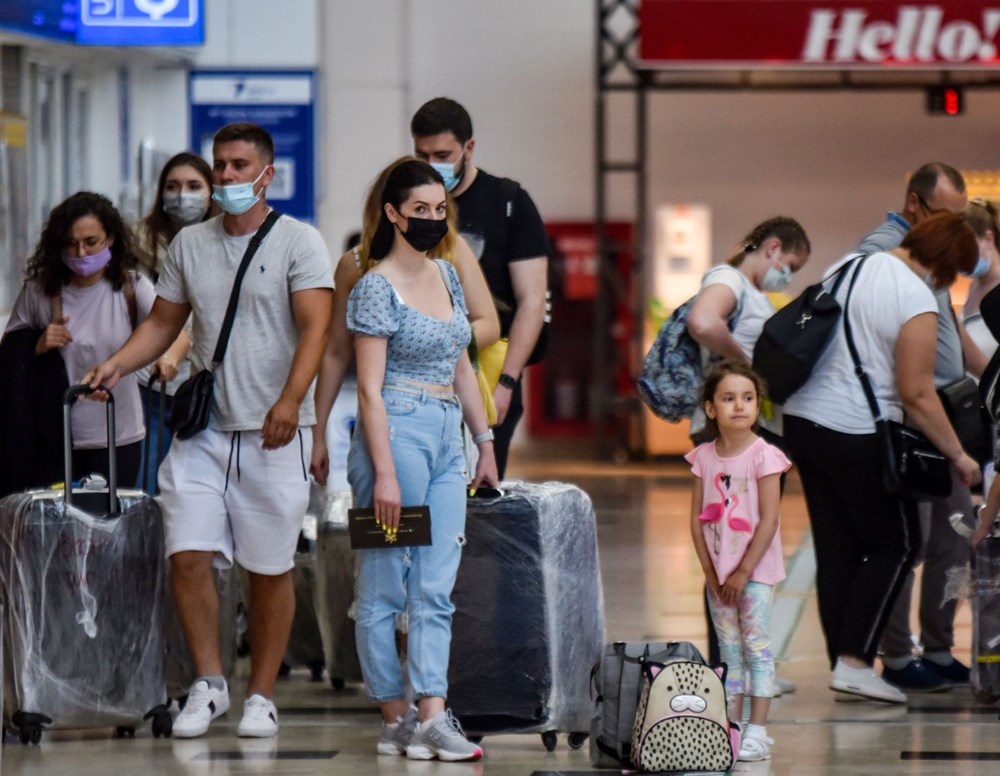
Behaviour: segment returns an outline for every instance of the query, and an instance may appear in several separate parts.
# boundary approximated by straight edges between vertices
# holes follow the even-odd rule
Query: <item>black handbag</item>
[[[819,359],[831,340],[841,315],[841,307],[835,297],[844,278],[848,274],[845,270],[854,262],[848,261],[837,271],[838,277],[829,293],[822,282],[808,287],[799,296],[769,318],[765,323],[753,350],[753,369],[764,379],[768,398],[781,405],[806,383]]]
[[[981,465],[993,458],[992,423],[980,396],[979,388],[975,380],[966,376],[952,382],[938,390],[938,394],[947,415],[965,451]]]
[[[224,357],[234,320],[242,282],[251,261],[263,239],[280,216],[277,211],[271,210],[248,244],[235,278],[227,309],[210,367],[197,372],[180,385],[175,393],[168,426],[176,437],[183,440],[195,436],[208,426],[215,381],[214,373]]]
[[[853,273],[844,307],[843,321],[846,341],[860,382],[875,423],[876,432],[881,449],[883,464],[883,484],[887,491],[902,498],[921,500],[932,498],[942,498],[950,495],[952,488],[951,464],[920,431],[901,423],[883,418],[872,385],[862,365],[852,335],[849,314],[849,303],[854,284],[865,259],[862,257]]]

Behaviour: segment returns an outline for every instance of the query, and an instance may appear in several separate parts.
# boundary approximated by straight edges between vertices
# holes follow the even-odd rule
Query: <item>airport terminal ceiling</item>
[[[616,392],[615,377],[619,370],[642,362],[644,325],[635,325],[632,352],[624,353],[614,347],[612,328],[616,308],[628,304],[638,322],[645,318],[644,300],[634,291],[643,285],[649,232],[648,147],[649,99],[658,93],[764,91],[777,92],[928,91],[929,106],[947,97],[949,110],[965,90],[1000,88],[1000,8],[986,1],[954,0],[946,2],[902,2],[883,0],[596,0],[595,81],[595,214],[600,280],[595,312],[592,414],[599,451],[606,457],[622,458],[646,451],[642,406],[637,397]],[[609,186],[613,180],[632,188],[631,241],[625,246],[613,239],[607,227]],[[615,264],[622,251],[631,254],[631,283],[623,282]],[[612,113],[627,105],[633,121],[612,123]],[[624,155],[610,150],[612,144],[632,150]]]

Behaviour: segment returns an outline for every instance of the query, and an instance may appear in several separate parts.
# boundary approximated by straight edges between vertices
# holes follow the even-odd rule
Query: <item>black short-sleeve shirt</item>
[[[492,295],[514,311],[515,301],[509,268],[512,262],[549,255],[550,250],[548,237],[539,212],[527,192],[513,181],[491,175],[479,169],[471,186],[457,198],[459,230],[479,260]],[[503,336],[508,333],[512,313],[501,312],[501,323]]]

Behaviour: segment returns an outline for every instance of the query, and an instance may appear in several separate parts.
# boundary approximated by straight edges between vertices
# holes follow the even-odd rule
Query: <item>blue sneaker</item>
[[[970,683],[970,668],[966,666],[956,659],[953,658],[950,664],[943,666],[931,660],[921,660],[922,665],[941,679],[955,685],[961,685]]]
[[[883,668],[882,677],[886,682],[898,688],[908,692],[925,693],[942,692],[952,689],[952,683],[928,668],[926,663],[916,658],[901,669]]]

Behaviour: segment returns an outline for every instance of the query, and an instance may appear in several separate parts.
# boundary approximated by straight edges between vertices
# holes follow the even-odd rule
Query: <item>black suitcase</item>
[[[117,727],[120,735],[132,734],[146,716],[152,716],[154,735],[169,734],[169,716],[163,703],[163,600],[164,554],[162,523],[158,505],[141,491],[118,489],[113,443],[110,447],[108,483],[95,480],[91,487],[72,486],[70,408],[80,395],[90,391],[86,386],[73,386],[64,396],[65,482],[62,489],[38,490],[12,495],[0,501],[0,602],[3,606],[4,725],[18,731],[22,743],[39,742],[44,727],[73,728]],[[108,395],[108,439],[115,440],[113,398]]]
[[[463,554],[452,597],[456,610],[453,618],[448,704],[471,736],[503,732],[541,732],[547,749],[555,748],[556,731],[570,732],[570,746],[582,747],[590,728],[592,713],[589,683],[592,666],[599,660],[604,644],[604,621],[594,513],[589,497],[575,486],[559,483],[533,484],[504,482],[500,497],[469,499]]]
[[[1000,537],[990,536],[981,541],[972,556],[972,596],[971,603],[973,626],[973,654],[971,682],[974,695],[981,700],[993,703],[1000,698]]]

